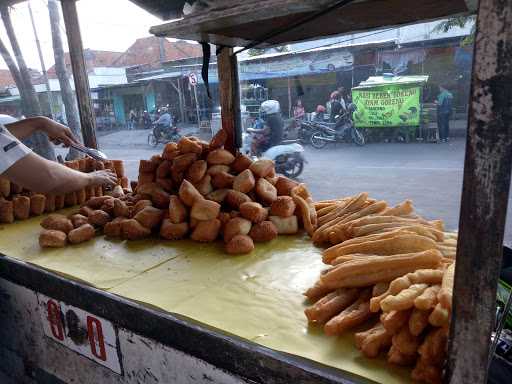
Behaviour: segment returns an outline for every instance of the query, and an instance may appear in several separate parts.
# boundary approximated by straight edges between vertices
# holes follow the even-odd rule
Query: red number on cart
[[[50,325],[51,332],[56,339],[63,341],[64,339],[64,331],[61,317],[61,313],[59,305],[52,300],[48,300],[47,305],[48,320]]]
[[[101,322],[97,319],[91,316],[87,316],[87,322],[88,336],[90,344],[92,354],[99,359],[103,361],[107,359],[105,346],[104,339]],[[97,349],[98,346],[99,352]]]

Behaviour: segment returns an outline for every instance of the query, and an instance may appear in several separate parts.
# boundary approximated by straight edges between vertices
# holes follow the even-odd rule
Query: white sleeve
[[[31,152],[31,150],[23,144],[11,134],[9,132],[3,125],[0,125],[0,175],[17,162]]]

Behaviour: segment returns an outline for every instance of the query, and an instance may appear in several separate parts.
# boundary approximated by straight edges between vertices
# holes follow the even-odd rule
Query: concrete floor
[[[417,211],[422,215],[431,219],[443,219],[448,229],[456,229],[458,225],[462,182],[465,139],[457,138],[448,143],[440,144],[415,143],[411,144],[391,143],[371,144],[361,147],[346,144],[330,145],[320,151],[306,146],[306,157],[308,162],[300,179],[307,183],[315,199],[325,199],[350,195],[365,191],[369,192],[371,197],[387,200],[391,205],[407,199],[412,199]],[[152,148],[147,145],[147,131],[123,131],[100,137],[101,148],[111,158],[125,159],[128,176],[132,179],[137,179],[138,159],[146,159],[161,151],[163,146]],[[508,212],[507,229],[505,235],[505,243],[512,246],[512,208]],[[512,206],[512,198],[508,205]]]

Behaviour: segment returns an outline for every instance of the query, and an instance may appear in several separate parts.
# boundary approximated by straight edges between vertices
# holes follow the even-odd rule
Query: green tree
[[[433,32],[443,32],[445,33],[452,29],[457,27],[462,28],[469,24],[472,24],[470,34],[464,38],[461,42],[461,46],[467,46],[473,44],[475,36],[476,30],[476,15],[469,15],[467,16],[457,16],[451,17],[439,23],[433,30]]]

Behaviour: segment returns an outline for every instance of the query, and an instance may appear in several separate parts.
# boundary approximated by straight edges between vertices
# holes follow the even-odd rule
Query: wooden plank
[[[219,82],[219,88],[221,111],[222,128],[228,133],[228,139],[224,147],[234,153],[242,145],[241,138],[241,122],[239,84],[237,59],[233,52],[233,48],[223,47],[217,59]]]
[[[490,338],[495,323],[496,291],[502,256],[502,248],[512,165],[512,68],[510,61],[512,50],[512,0],[480,0],[477,29],[469,118],[469,130],[467,138],[458,246],[451,334],[446,382],[481,384],[487,383],[487,373]]]
[[[78,17],[76,7],[76,0],[61,0],[63,15],[66,31],[75,87],[76,92],[81,124],[84,144],[88,147],[93,148],[98,148],[96,137],[96,122],[90,96],[90,90],[87,70],[83,53],[83,48]]]

